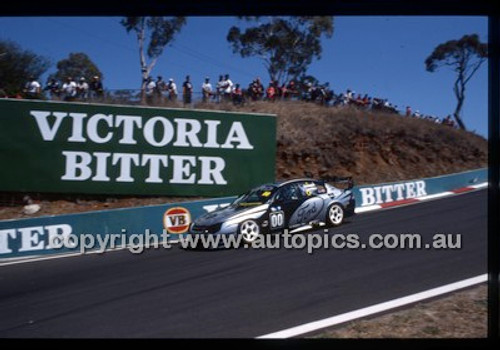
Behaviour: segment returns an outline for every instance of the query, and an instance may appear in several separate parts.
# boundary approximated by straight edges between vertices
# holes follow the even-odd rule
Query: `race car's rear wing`
[[[345,189],[352,189],[354,185],[354,182],[352,177],[351,176],[347,177],[333,176],[327,176],[320,179],[325,183],[329,182],[334,183],[338,183],[347,184],[347,188]]]

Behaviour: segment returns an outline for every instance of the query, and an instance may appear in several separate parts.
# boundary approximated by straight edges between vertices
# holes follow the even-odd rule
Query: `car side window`
[[[276,199],[278,201],[291,201],[300,199],[302,196],[298,187],[297,184],[290,184],[286,186],[282,188],[281,188],[277,194]]]
[[[311,182],[307,181],[309,182],[302,182],[299,184],[300,190],[303,196],[307,197],[314,196],[318,194],[318,188],[315,182]]]

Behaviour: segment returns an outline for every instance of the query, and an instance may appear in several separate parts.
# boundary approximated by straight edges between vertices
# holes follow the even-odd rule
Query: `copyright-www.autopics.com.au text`
[[[379,250],[385,249],[392,250],[444,250],[456,250],[462,248],[462,234],[439,233],[428,235],[424,235],[416,233],[375,233],[371,234],[339,233],[332,234],[327,229],[322,233],[290,233],[287,229],[282,232],[257,236],[252,242],[248,242],[242,234],[236,235],[215,234],[211,235],[199,234],[170,234],[164,231],[160,234],[156,234],[146,229],[144,233],[127,233],[124,228],[120,234],[71,234],[63,236],[53,236],[49,245],[52,249],[68,248],[83,253],[92,251],[100,253],[115,249],[128,249],[131,253],[138,254],[149,248],[160,248],[169,249],[177,245],[186,249],[195,248],[214,249],[219,248],[236,249],[240,248],[249,249],[285,249],[306,250],[309,255],[320,249]]]

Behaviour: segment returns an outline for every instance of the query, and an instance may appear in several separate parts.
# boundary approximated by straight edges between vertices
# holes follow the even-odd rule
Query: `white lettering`
[[[146,166],[149,162],[149,174],[148,178],[144,181],[147,183],[161,183],[164,181],[160,177],[160,163],[165,167],[167,167],[168,157],[165,155],[143,154],[141,166]]]
[[[225,167],[225,162],[223,158],[217,157],[198,157],[201,162],[201,177],[197,184],[214,184],[214,180],[217,185],[224,185],[228,182],[223,178],[222,173]],[[214,167],[211,167],[211,164],[214,164]]]
[[[100,121],[104,121],[110,128],[113,126],[113,115],[96,114],[90,118],[87,124],[87,135],[93,142],[98,143],[105,143],[110,141],[114,134],[110,131],[103,137],[99,136],[98,131],[98,125]]]
[[[193,156],[169,156],[173,161],[173,176],[170,183],[175,183],[194,184],[196,179],[196,174],[192,173],[191,175],[191,166],[196,166],[196,158]]]
[[[194,119],[183,119],[177,118],[173,120],[177,123],[177,139],[173,145],[179,147],[190,147],[188,146],[197,147],[203,147],[199,140],[197,136],[201,129],[201,125],[200,122]],[[188,131],[188,125],[190,126]]]
[[[84,142],[87,140],[86,139],[83,135],[83,119],[87,117],[87,114],[81,113],[70,113],[69,115],[73,120],[72,134],[70,138],[68,138],[69,143],[70,142]]]
[[[157,116],[150,119],[145,123],[144,130],[144,136],[147,142],[151,145],[157,147],[161,147],[165,146],[170,143],[173,137],[174,131],[172,124],[168,119],[161,117]],[[155,126],[159,121],[163,126],[163,136],[159,142],[155,138]]]
[[[9,248],[9,236],[11,239],[15,239],[17,235],[17,233],[15,229],[7,229],[5,230],[0,230],[0,254],[7,254],[12,252],[12,249]]]
[[[116,115],[115,126],[118,127],[123,123],[123,137],[119,141],[120,144],[138,144],[134,137],[134,126],[135,124],[138,128],[142,128],[142,119],[140,116],[124,115]]]
[[[72,233],[72,227],[67,224],[62,224],[58,225],[50,225],[45,227],[48,234],[48,242],[47,249],[58,249],[63,247],[65,239]]]
[[[207,140],[203,147],[208,148],[219,148],[220,146],[218,142],[217,141],[217,128],[218,126],[221,122],[217,120],[205,120],[204,122],[207,126]]]
[[[399,201],[404,199],[404,192],[405,184],[397,184],[393,185],[394,188],[397,192],[397,196],[396,200]]]
[[[92,172],[89,166],[92,159],[91,155],[89,153],[76,151],[63,151],[62,154],[66,157],[66,161],[65,174],[61,178],[62,180],[77,181],[83,181],[91,178]],[[79,175],[76,174],[79,170]]]
[[[93,178],[92,176],[92,181],[100,181],[107,182],[111,179],[107,176],[107,160],[111,154],[112,153],[100,152],[93,152],[94,155],[97,159],[96,170],[96,174]]]
[[[41,134],[44,141],[53,141],[56,134],[63,120],[68,114],[64,112],[52,112],[56,119],[52,127],[49,126],[48,117],[52,113],[44,111],[30,111],[30,114],[34,117],[36,121]]]
[[[417,190],[416,196],[418,197],[427,195],[425,187],[426,187],[426,185],[425,181],[417,181],[416,183],[415,181],[416,187],[416,192]]]
[[[18,230],[21,234],[21,247],[18,252],[40,250],[44,249],[44,241],[40,240],[40,236],[44,234],[43,226],[35,226],[33,227],[19,228]]]
[[[243,127],[241,122],[234,122],[229,130],[228,135],[225,142],[220,148],[235,148],[232,143],[235,142],[239,144],[235,147],[238,149],[253,149],[254,147],[250,144],[245,131]]]
[[[415,187],[415,183],[411,182],[409,182],[405,184],[406,186],[406,198],[415,198],[416,196]]]
[[[119,182],[134,182],[134,178],[131,177],[131,163],[133,162],[135,166],[139,164],[139,154],[121,153],[113,153],[112,164],[115,165],[120,162],[120,174],[116,181]]]
[[[376,200],[374,196],[374,191],[372,188],[366,187],[368,188],[360,188],[360,190],[362,197],[362,206],[366,206],[375,204]]]

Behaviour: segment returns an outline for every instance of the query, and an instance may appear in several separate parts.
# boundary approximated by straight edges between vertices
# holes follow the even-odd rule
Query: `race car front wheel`
[[[253,243],[261,233],[260,227],[256,221],[254,220],[249,219],[241,223],[239,229],[241,235],[245,243]]]
[[[332,204],[328,210],[327,219],[329,224],[333,226],[338,226],[343,222],[344,216],[344,210],[341,205],[337,204]]]

